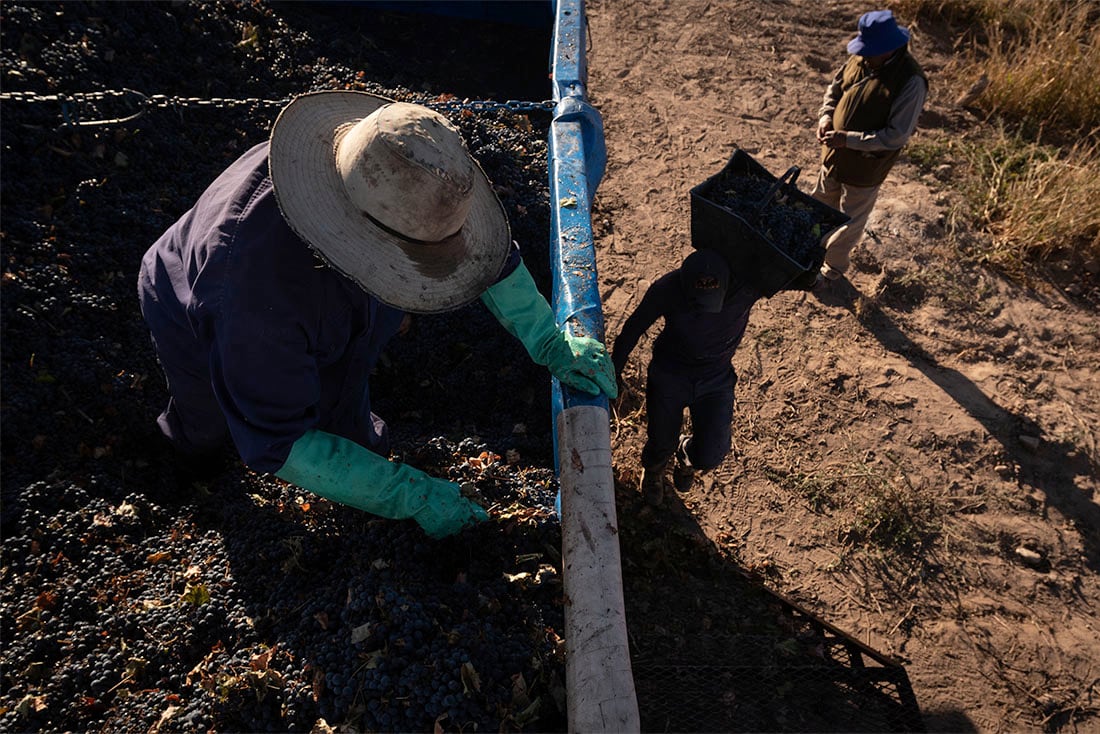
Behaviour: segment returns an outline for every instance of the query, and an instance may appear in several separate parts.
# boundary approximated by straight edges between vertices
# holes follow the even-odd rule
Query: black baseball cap
[[[680,280],[685,295],[694,308],[704,313],[719,313],[722,309],[729,284],[730,274],[729,266],[724,256],[716,250],[703,248],[695,250],[685,258],[680,269]]]

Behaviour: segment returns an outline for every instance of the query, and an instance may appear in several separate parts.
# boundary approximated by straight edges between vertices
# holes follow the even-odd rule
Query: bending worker
[[[386,423],[371,412],[369,376],[387,341],[397,333],[407,313],[434,313],[457,309],[479,298],[538,363],[575,390],[617,395],[611,362],[601,342],[560,329],[512,240],[506,214],[484,172],[468,152],[457,129],[432,109],[359,92],[327,91],[300,95],[280,112],[268,141],[252,148],[231,164],[143,256],[138,285],[141,306],[169,386],[170,400],[157,421],[161,431],[183,455],[199,457],[221,449],[229,438],[245,464],[332,500],[390,519],[413,518],[430,536],[441,537],[488,517],[482,508],[461,496],[458,485],[390,460]]]

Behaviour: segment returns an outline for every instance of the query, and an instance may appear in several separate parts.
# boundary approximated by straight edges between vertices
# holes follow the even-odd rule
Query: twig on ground
[[[892,635],[908,618],[916,608],[916,604],[911,604],[909,608],[893,626],[889,631],[887,635]]]

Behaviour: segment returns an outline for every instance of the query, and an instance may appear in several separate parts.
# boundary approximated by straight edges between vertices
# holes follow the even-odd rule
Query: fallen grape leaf
[[[369,638],[373,624],[369,623],[360,625],[354,628],[351,633],[351,640],[352,644],[356,644]]]
[[[270,660],[276,649],[276,647],[272,647],[256,655],[250,660],[250,668],[255,671],[267,670],[269,668]]]
[[[161,728],[174,717],[181,707],[177,705],[169,705],[162,713],[157,721],[150,728],[147,734],[158,734]]]
[[[460,670],[460,676],[465,693],[481,691],[481,684],[480,677],[471,662],[464,662]]]
[[[522,673],[517,673],[512,676],[512,703],[514,707],[525,708],[530,705],[530,701],[526,681]]]
[[[209,602],[211,598],[211,596],[205,584],[189,585],[180,598],[181,602],[186,603],[190,603],[196,606],[200,606]]]
[[[129,659],[126,664],[125,669],[126,676],[130,678],[135,678],[141,675],[144,671],[148,662],[146,659],[135,657]]]
[[[19,703],[16,707],[17,712],[23,717],[27,717],[32,713],[40,712],[47,707],[45,695],[26,695]]]
[[[522,710],[514,715],[517,724],[521,727],[537,719],[541,703],[541,699],[537,698]]]

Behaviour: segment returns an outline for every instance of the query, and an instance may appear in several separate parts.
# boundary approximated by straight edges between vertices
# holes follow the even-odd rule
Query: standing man
[[[486,176],[448,120],[428,108],[358,92],[332,91],[302,94],[282,110],[267,141],[252,148],[220,174],[194,205],[148,249],[141,263],[137,294],[172,395],[157,424],[179,452],[197,462],[231,440],[245,464],[335,501],[387,518],[413,518],[430,536],[447,536],[488,517],[482,508],[462,496],[457,485],[390,460],[386,423],[371,412],[369,376],[388,340],[398,332],[407,313],[433,313],[457,309],[479,298],[538,363],[576,390],[617,395],[611,362],[601,342],[560,329],[513,243],[505,211]]]
[[[822,145],[822,165],[811,196],[846,214],[852,219],[831,234],[826,241],[826,255],[819,279],[834,280],[841,278],[849,268],[851,251],[859,243],[883,182],[914,131],[927,96],[928,84],[922,69],[908,51],[909,30],[898,26],[891,10],[866,12],[858,21],[858,34],[846,47],[851,56],[827,87],[818,117],[817,138]]]
[[[697,249],[686,257],[680,267],[655,280],[624,324],[612,350],[612,362],[619,377],[632,351],[645,331],[661,317],[665,322],[655,341],[648,370],[646,391],[647,437],[641,456],[642,469],[641,490],[646,503],[656,506],[663,501],[667,467],[674,454],[673,484],[681,493],[690,489],[696,470],[705,471],[717,467],[729,452],[737,375],[731,362],[745,332],[751,308],[760,296],[751,286],[731,286],[731,274],[726,259],[715,249]],[[685,408],[691,413],[692,435],[681,434]]]

